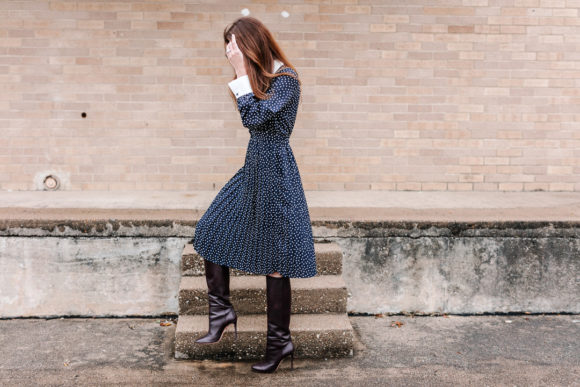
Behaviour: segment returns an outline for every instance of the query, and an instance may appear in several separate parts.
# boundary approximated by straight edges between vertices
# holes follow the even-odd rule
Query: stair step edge
[[[346,288],[346,283],[341,275],[321,275],[321,276],[306,278],[291,278],[291,289],[327,289]],[[266,289],[266,276],[260,275],[250,275],[246,276],[230,276],[230,290],[247,289]],[[179,290],[200,290],[207,291],[207,285],[205,276],[182,276]]]
[[[334,331],[339,330],[352,331],[353,327],[346,313],[326,313],[322,314],[292,314],[290,320],[290,331]],[[208,315],[180,315],[178,319],[176,330],[176,334],[181,333],[188,333],[207,332],[208,324]],[[264,314],[248,314],[244,315],[238,315],[238,333],[243,332],[265,332],[267,328],[267,316]],[[234,332],[232,327],[231,333]]]

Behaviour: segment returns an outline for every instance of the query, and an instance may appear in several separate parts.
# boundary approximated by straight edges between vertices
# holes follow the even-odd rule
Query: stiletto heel
[[[294,352],[292,352],[291,355],[291,367],[292,371],[294,369],[293,364]]]
[[[234,340],[237,340],[237,318],[235,322],[234,320],[234,324],[235,334]]]

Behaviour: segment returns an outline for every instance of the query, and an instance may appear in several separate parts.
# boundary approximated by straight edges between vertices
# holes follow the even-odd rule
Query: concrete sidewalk
[[[508,192],[372,191],[306,191],[306,196],[312,221],[333,220],[367,221],[371,220],[444,221],[580,221],[580,192]],[[196,219],[202,215],[218,192],[212,191],[179,192],[167,191],[145,191],[123,192],[96,191],[0,191],[0,219],[89,219],[113,217],[117,219]]]
[[[523,315],[417,317],[400,315],[370,316],[349,316],[355,330],[354,357],[322,360],[295,359],[293,371],[289,369],[289,361],[283,361],[276,374],[255,374],[250,369],[252,362],[230,362],[175,360],[173,356],[175,325],[162,327],[159,318],[129,319],[20,319],[0,320],[0,385],[172,385],[293,385],[310,386],[385,385],[406,386],[410,385],[529,386],[580,386],[580,315]],[[400,327],[392,326],[394,322],[402,322]]]

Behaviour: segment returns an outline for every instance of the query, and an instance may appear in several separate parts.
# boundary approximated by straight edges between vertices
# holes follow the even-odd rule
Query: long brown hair
[[[291,68],[297,73],[296,69],[290,62],[281,49],[270,32],[260,20],[250,16],[246,16],[239,18],[225,28],[223,33],[224,41],[224,48],[230,41],[232,34],[235,34],[236,42],[244,57],[246,71],[253,91],[255,96],[260,99],[265,99],[269,96],[266,92],[270,86],[272,79],[279,76],[290,76],[296,78],[301,85],[299,78],[290,73],[279,73],[275,74],[271,72],[276,59],[284,63],[285,67]],[[230,90],[230,94],[235,103],[236,100],[235,95]]]

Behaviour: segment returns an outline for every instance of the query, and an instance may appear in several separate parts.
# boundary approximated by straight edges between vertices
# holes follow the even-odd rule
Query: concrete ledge
[[[306,192],[315,242],[335,242],[343,251],[343,277],[349,292],[346,311],[371,313],[412,312],[417,313],[580,312],[580,281],[580,193],[558,192],[495,193],[451,192]],[[193,237],[196,223],[218,191],[190,193],[166,192],[0,192],[0,317],[23,315],[127,315],[177,313],[178,305],[176,297],[182,249]],[[133,284],[132,276],[148,280]],[[140,246],[149,246],[144,252]]]
[[[490,221],[580,221],[580,192],[452,192],[430,191],[306,191],[306,195],[312,220],[391,221],[395,220],[416,221],[448,221],[467,222]],[[128,191],[124,192],[96,191],[0,191],[0,219],[35,219],[40,214],[43,219],[109,219],[107,212],[117,219],[177,219],[179,214],[184,214],[181,219],[198,219],[216,195],[217,191],[178,192],[170,191]],[[143,215],[143,208],[148,211]]]
[[[110,316],[141,316],[177,313],[178,307],[177,297],[181,275],[180,270],[181,254],[185,241],[179,238],[106,238],[0,237],[0,317]]]
[[[524,229],[529,233],[538,231],[544,235],[565,232],[577,238],[580,227],[580,193],[560,192],[460,192],[319,191],[306,193],[312,226],[340,229],[340,236],[359,236],[363,233],[372,237],[373,229],[389,229],[400,235],[428,231],[435,235],[498,235],[503,232],[511,233]],[[167,192],[66,192],[22,191],[18,192],[0,192],[0,236],[139,236],[192,237],[196,223],[218,191],[200,191],[193,193]]]

